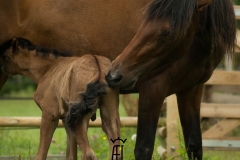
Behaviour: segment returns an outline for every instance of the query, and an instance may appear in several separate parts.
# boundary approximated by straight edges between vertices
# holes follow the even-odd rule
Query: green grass
[[[39,108],[33,100],[19,100],[21,101],[13,100],[1,100],[0,103],[0,116],[41,116],[41,110]]]
[[[0,128],[0,156],[7,155],[15,156],[28,157],[36,154],[38,146],[39,140],[39,128],[5,128]],[[23,117],[32,116],[41,116],[41,111],[38,107],[33,100],[0,100],[0,116],[25,116]],[[99,159],[108,159],[110,152],[109,144],[104,133],[101,128],[89,128],[88,133],[90,144]],[[54,134],[53,139],[49,151],[49,155],[60,154],[64,154],[66,149],[66,134],[64,128],[57,128]],[[133,149],[134,150],[135,141],[131,140],[131,136],[136,133],[136,128],[121,128],[121,138],[128,138],[124,146],[124,158],[131,160],[128,158],[134,159]],[[12,93],[11,96],[22,96],[27,97],[32,96],[31,91],[29,93],[23,92],[16,93]],[[120,112],[121,116],[126,116],[126,113],[123,107],[120,104]],[[156,143],[161,143],[157,139]],[[99,110],[97,114],[99,118]],[[160,157],[154,156],[158,159]]]
[[[21,157],[27,157],[30,155],[35,155],[38,147],[39,139],[39,128],[0,128],[0,155],[12,155],[16,156],[21,155]],[[3,100],[5,101],[0,101],[0,116],[41,116],[41,112],[39,108],[35,105],[33,101],[7,101]],[[109,145],[105,134],[101,128],[89,128],[88,133],[89,140],[92,147],[96,154],[99,159],[106,159],[106,157],[109,157]],[[66,136],[64,128],[57,128],[55,132],[53,137],[53,141],[51,144],[49,151],[49,155],[58,154],[64,154],[66,146]],[[124,153],[125,157],[134,157],[133,153],[135,141],[131,140],[131,136],[136,133],[136,128],[122,128],[121,135],[122,138],[128,138],[124,146]],[[122,115],[124,116],[125,114],[121,108]],[[155,141],[159,144],[159,140]]]
[[[0,156],[5,155],[27,157],[33,155],[35,155],[38,147],[39,139],[39,128],[0,128]],[[33,100],[24,100],[18,101],[0,100],[0,116],[41,116],[41,112],[40,110]],[[104,133],[101,128],[89,128],[88,136],[89,138],[90,144],[99,159],[102,160],[108,159],[109,155],[109,147],[108,142]],[[57,128],[54,134],[53,139],[49,151],[49,155],[58,154],[64,154],[66,147],[66,134],[64,128]],[[124,159],[129,160],[134,159],[134,154],[133,154],[135,142],[134,140],[131,140],[131,136],[136,133],[136,128],[121,128],[121,138],[123,139],[128,138],[124,146]],[[204,160],[238,160],[240,156],[240,151],[225,151],[204,151]],[[159,160],[160,158],[157,154],[156,147],[160,145],[161,141],[156,137],[154,155],[153,160]],[[183,148],[179,153],[181,160],[187,159],[186,158]],[[127,116],[122,106],[120,104],[120,112],[121,116]],[[30,96],[31,91],[28,93],[24,92],[20,92],[20,96]],[[175,135],[180,136],[179,139],[181,145],[183,145],[181,135]],[[19,95],[19,93],[12,93],[16,95]]]

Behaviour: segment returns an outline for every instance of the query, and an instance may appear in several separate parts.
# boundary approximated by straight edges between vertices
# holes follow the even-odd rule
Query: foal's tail
[[[66,116],[66,121],[70,129],[73,130],[75,129],[75,125],[79,122],[82,117],[88,113],[95,111],[98,107],[98,97],[107,93],[107,83],[105,83],[105,84],[98,80],[97,81],[91,82],[87,85],[86,92],[81,94],[82,99],[78,102],[69,104],[70,106],[70,108]]]

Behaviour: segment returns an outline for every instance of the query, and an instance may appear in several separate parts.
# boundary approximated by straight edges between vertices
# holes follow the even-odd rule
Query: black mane
[[[213,0],[211,4],[207,7],[206,11],[207,17],[207,21],[205,24],[205,31],[209,33],[212,38],[212,42],[214,49],[224,52],[233,53],[234,49],[234,46],[236,38],[236,23],[235,14],[233,9],[231,0]],[[152,0],[145,10],[145,16],[144,14],[145,21],[148,21],[156,19],[162,20],[167,19],[170,21],[171,28],[170,32],[174,32],[176,36],[182,36],[186,35],[189,26],[192,20],[194,13],[197,13],[197,0]]]
[[[165,19],[169,19],[170,21],[171,28],[171,32],[173,32],[180,36],[185,35],[193,16],[194,11],[196,11],[196,6],[197,0],[152,0],[152,1],[147,7],[145,13],[145,20],[148,21],[155,19],[161,19],[161,20]]]
[[[27,50],[31,51],[35,50],[37,55],[41,54],[41,56],[49,56],[51,54],[55,56],[56,57],[62,56],[63,57],[70,57],[72,54],[64,52],[61,52],[57,50],[53,49],[52,50],[50,49],[46,49],[48,48],[33,45],[29,40],[22,38],[17,38],[18,44],[21,47],[25,49],[29,49]],[[14,53],[14,50],[13,51]]]
[[[214,47],[215,51],[223,51],[231,56],[234,52],[234,48],[236,39],[236,20],[232,2],[231,0],[213,0],[213,2],[209,5],[208,10],[208,16],[209,30],[212,36],[212,40]]]

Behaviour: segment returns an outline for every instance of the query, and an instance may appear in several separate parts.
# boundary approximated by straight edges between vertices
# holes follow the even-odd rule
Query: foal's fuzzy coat
[[[42,118],[40,130],[40,145],[35,159],[42,160],[46,158],[54,130],[57,126],[59,119],[63,119],[68,138],[67,159],[77,159],[76,150],[76,141],[82,151],[82,160],[95,160],[96,157],[88,142],[87,133],[88,122],[91,116],[93,120],[97,108],[99,107],[102,119],[103,129],[106,133],[109,139],[119,137],[120,123],[118,109],[118,92],[109,88],[105,80],[106,75],[111,66],[111,61],[104,57],[92,55],[86,55],[82,57],[63,57],[62,53],[41,48],[35,46],[25,39],[18,38],[14,38],[12,42],[12,46],[5,51],[3,59],[4,69],[5,72],[11,74],[19,74],[26,75],[37,83],[38,87],[34,95],[34,99],[42,111]],[[113,144],[109,141],[111,148],[113,148]]]

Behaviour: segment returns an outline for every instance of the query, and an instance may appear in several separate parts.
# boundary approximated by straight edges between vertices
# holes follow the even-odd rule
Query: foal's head
[[[12,45],[7,49],[6,50],[2,56],[3,62],[3,69],[6,73],[11,74],[21,74],[23,70],[28,68],[30,61],[30,56],[34,54],[29,53],[31,52],[30,47],[26,47],[31,45],[28,44],[32,44],[29,41],[16,38],[13,38],[12,41]]]
[[[4,71],[9,74],[23,74],[31,70],[40,70],[47,69],[50,64],[57,59],[57,57],[61,56],[65,56],[64,54],[54,50],[49,50],[47,49],[42,47],[38,47],[34,45],[29,41],[25,39],[21,38],[15,38],[15,36],[12,40],[11,46],[5,51],[2,57],[3,61]]]

